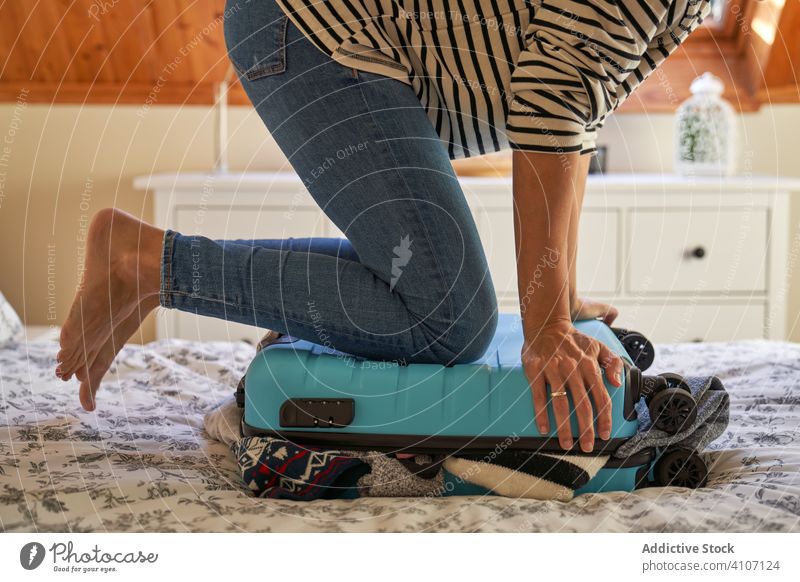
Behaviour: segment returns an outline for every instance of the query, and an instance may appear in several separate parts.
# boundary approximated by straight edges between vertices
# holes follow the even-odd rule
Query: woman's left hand
[[[570,307],[571,317],[573,321],[601,318],[604,323],[610,326],[617,317],[619,313],[617,309],[610,305],[584,298],[577,297],[571,303]]]

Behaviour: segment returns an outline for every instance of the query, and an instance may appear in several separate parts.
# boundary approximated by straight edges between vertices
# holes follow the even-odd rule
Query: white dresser
[[[581,223],[578,259],[578,286],[580,295],[608,300],[621,310],[617,324],[637,329],[656,342],[721,341],[745,338],[785,339],[786,321],[789,195],[800,190],[800,181],[764,176],[683,179],[675,176],[622,174],[589,177]],[[134,187],[154,192],[157,225],[188,234],[198,234],[219,239],[282,238],[304,236],[342,236],[336,227],[321,213],[296,175],[283,173],[207,174],[181,173],[138,177]],[[502,311],[518,311],[515,270],[511,178],[460,178],[482,236]],[[264,330],[172,310],[162,310],[157,317],[157,336],[207,340],[259,340]]]

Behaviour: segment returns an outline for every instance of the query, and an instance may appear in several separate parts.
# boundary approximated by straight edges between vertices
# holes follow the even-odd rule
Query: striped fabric
[[[508,148],[557,154],[595,151],[595,133],[607,118],[683,41],[700,24],[711,8],[708,0],[276,0],[292,21],[319,49],[346,66],[395,78],[412,86],[442,141],[447,145],[450,159],[465,158]]]

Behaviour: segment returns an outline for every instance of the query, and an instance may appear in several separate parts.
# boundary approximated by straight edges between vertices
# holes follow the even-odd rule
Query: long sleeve
[[[696,27],[710,8],[709,0],[686,0],[651,2],[636,0],[607,1],[599,0],[542,0],[535,8],[535,14],[525,32],[526,47],[520,54],[511,77],[511,97],[506,130],[511,149],[559,154],[571,152],[594,152],[594,132],[644,78]]]
[[[694,30],[700,26],[711,10],[711,3],[704,0],[683,0],[675,3],[666,24],[650,42],[636,70],[630,75],[617,88],[617,108],[621,105],[644,80],[660,66],[669,55],[673,53]]]

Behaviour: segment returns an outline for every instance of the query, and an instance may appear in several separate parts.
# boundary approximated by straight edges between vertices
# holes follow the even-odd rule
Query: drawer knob
[[[694,257],[695,258],[700,259],[704,258],[706,254],[706,249],[702,246],[698,246],[696,247],[690,251],[690,256]]]

